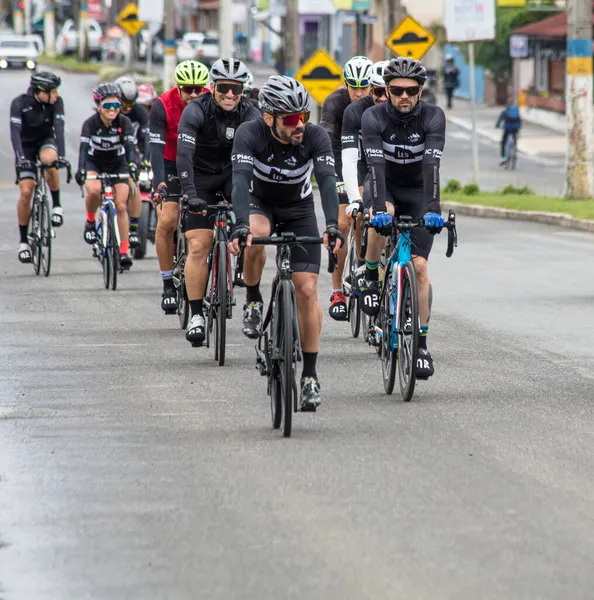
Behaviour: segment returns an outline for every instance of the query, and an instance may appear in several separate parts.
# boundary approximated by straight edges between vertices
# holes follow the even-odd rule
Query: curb
[[[442,201],[441,205],[445,209],[454,208],[457,214],[482,218],[490,218],[532,222],[537,223],[594,233],[594,220],[581,219],[561,213],[533,212],[524,211],[481,205],[476,205],[453,202]]]

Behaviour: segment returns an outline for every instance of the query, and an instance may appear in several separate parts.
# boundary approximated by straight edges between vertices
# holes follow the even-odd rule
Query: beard
[[[418,95],[415,99],[411,99],[410,104],[402,105],[395,105],[394,108],[399,112],[405,114],[412,112],[417,105],[418,103],[419,96]]]
[[[289,143],[293,145],[299,145],[302,140],[293,138],[293,134],[303,134],[304,130],[303,128],[297,128],[292,130],[290,134],[285,133],[284,131],[280,131],[276,122],[275,121],[274,128],[274,132],[276,137],[281,140],[285,142]]]

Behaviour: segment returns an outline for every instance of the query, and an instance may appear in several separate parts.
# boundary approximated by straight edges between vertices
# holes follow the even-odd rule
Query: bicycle
[[[147,240],[154,244],[156,240],[156,236],[157,218],[151,190],[152,186],[153,173],[151,167],[142,167],[139,173],[138,184],[141,194],[142,204],[141,215],[139,221],[138,233],[140,241],[139,246],[133,250],[133,255],[135,259],[142,259],[146,254]]]
[[[503,164],[507,170],[515,170],[517,162],[517,143],[515,134],[509,134],[506,141],[505,150],[505,160]]]
[[[400,391],[404,401],[409,402],[413,397],[416,381],[416,362],[420,324],[416,275],[411,252],[411,233],[414,228],[425,226],[423,220],[415,221],[409,216],[394,217],[389,238],[393,249],[386,263],[380,295],[380,308],[371,332],[369,344],[376,346],[382,365],[382,373],[385,392],[390,395],[394,392],[396,372],[398,373]],[[448,231],[447,257],[451,257],[457,244],[455,212],[451,209],[445,227]]]
[[[44,276],[48,277],[51,269],[51,261],[52,239],[56,236],[51,223],[51,209],[49,199],[49,188],[45,176],[45,170],[55,168],[67,168],[67,183],[71,182],[71,166],[68,161],[59,159],[49,164],[45,164],[38,160],[35,162],[36,175],[29,229],[28,239],[31,251],[34,274],[39,275],[42,267]]]
[[[85,180],[100,180],[102,185],[101,198],[98,223],[96,220],[96,241],[93,245],[93,255],[98,259],[102,266],[104,284],[105,289],[117,290],[117,274],[123,272],[120,262],[120,236],[116,221],[116,211],[113,186],[115,181],[120,180],[128,181],[130,177],[128,174],[114,174],[103,173],[95,175],[87,175]]]
[[[293,412],[298,412],[298,393],[295,378],[296,363],[302,361],[302,355],[298,322],[295,288],[291,278],[291,247],[323,243],[323,237],[297,236],[291,232],[284,232],[275,236],[252,238],[252,245],[277,245],[276,261],[277,272],[273,281],[270,299],[256,348],[256,367],[262,376],[267,376],[267,393],[271,398],[271,413],[273,429],[279,429],[283,423],[283,437],[291,437]],[[336,256],[330,251],[328,272],[332,273],[337,265]],[[332,240],[331,247],[335,246]]]
[[[180,210],[177,229],[174,233],[174,254],[173,281],[177,297],[177,312],[181,329],[186,329],[189,319],[189,305],[185,282],[185,264],[187,257],[187,241],[185,235],[185,223],[188,210],[188,198],[179,194],[168,194],[167,197],[172,199],[181,197]],[[158,195],[161,203],[165,197],[165,194],[161,193]]]

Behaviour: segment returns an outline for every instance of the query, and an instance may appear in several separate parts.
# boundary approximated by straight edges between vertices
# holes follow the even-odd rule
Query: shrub
[[[462,187],[459,181],[455,179],[450,179],[444,189],[445,193],[455,193],[459,192],[462,188]]]
[[[462,190],[463,194],[469,196],[475,196],[479,194],[480,190],[478,184],[474,183],[470,183],[466,185],[465,185]]]

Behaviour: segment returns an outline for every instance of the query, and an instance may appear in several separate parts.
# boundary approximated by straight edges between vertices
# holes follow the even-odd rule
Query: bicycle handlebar
[[[96,175],[86,175],[85,180],[106,180],[123,179],[127,180],[131,178],[129,174],[115,174],[101,173]]]
[[[44,163],[38,160],[36,163],[36,167],[40,168],[42,170],[55,168],[56,169],[67,168],[67,183],[70,183],[72,179],[71,166],[70,162],[64,159],[59,159],[59,158],[51,163]]]

